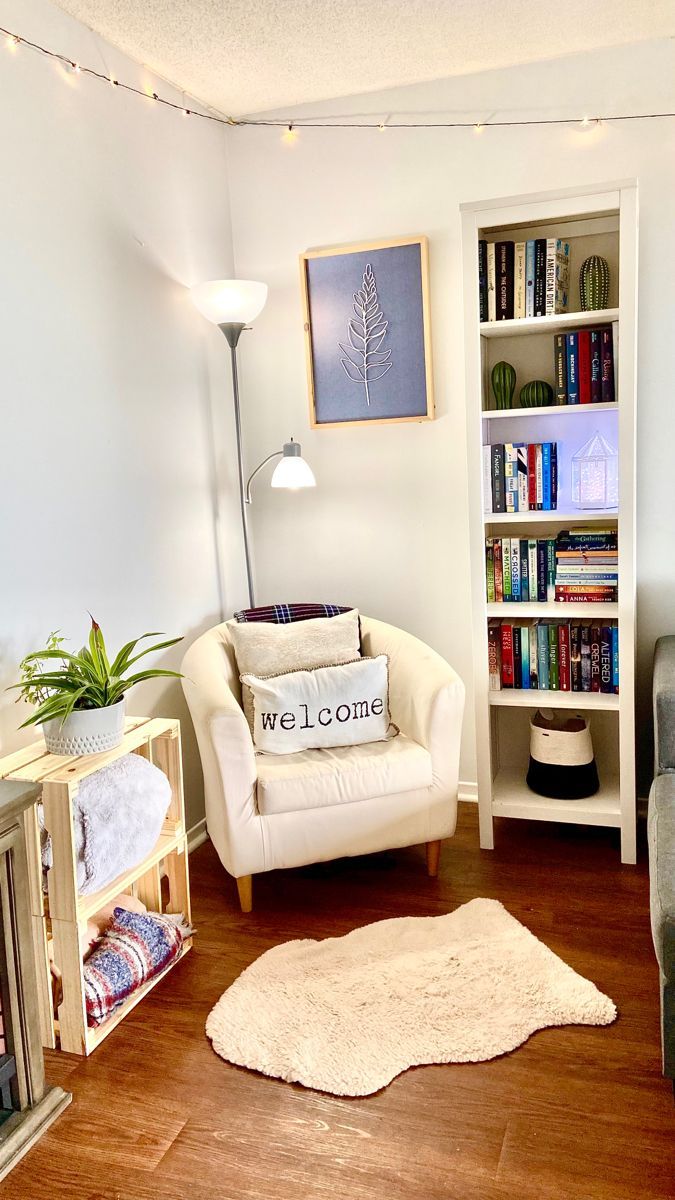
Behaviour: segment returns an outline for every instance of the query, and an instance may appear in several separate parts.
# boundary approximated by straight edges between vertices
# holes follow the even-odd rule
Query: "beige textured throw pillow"
[[[345,663],[360,658],[359,610],[354,609],[330,618],[324,617],[285,624],[262,622],[239,623],[233,620],[227,623],[236,658],[240,676],[248,673],[263,677],[290,671]],[[242,691],[243,708],[250,727],[253,733],[253,704],[248,686],[243,682]]]
[[[350,663],[289,672],[265,678],[246,673],[241,679],[252,691],[254,711],[253,742],[257,750],[265,753],[283,755],[307,749],[357,745],[387,739],[390,723],[388,700],[388,660],[386,654],[372,658],[362,658]]]

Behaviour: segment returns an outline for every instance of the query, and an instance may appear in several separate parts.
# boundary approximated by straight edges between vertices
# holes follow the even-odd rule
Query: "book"
[[[555,401],[556,405],[565,405],[568,403],[567,394],[567,364],[566,339],[564,334],[556,334],[554,338],[554,368],[555,390]]]
[[[514,318],[524,318],[526,314],[526,267],[525,263],[526,255],[526,242],[516,242],[514,250],[514,274],[515,278],[514,291]]]
[[[618,627],[615,623],[611,628],[612,658],[612,689],[614,693],[619,693],[619,632]]]
[[[529,627],[523,624],[520,629],[521,678],[520,688],[529,690],[531,686],[530,661],[530,650]]]
[[[540,602],[546,602],[547,598],[547,544],[545,539],[537,539],[537,600]]]
[[[546,543],[546,600],[551,601],[556,599],[555,593],[556,589],[555,584],[556,566],[555,539],[548,539]]]
[[[578,332],[578,361],[579,403],[584,404],[591,403],[591,356],[590,333],[589,329],[583,329]]]
[[[601,397],[603,403],[613,403],[615,399],[614,371],[613,336],[612,327],[604,327],[601,331]]]
[[[480,239],[478,243],[478,262],[479,284],[479,319],[482,323],[488,320],[488,299],[487,276],[487,240]]]
[[[570,627],[570,664],[571,690],[577,692],[582,691],[581,676],[581,628],[579,624],[572,624]]]
[[[581,630],[581,691],[586,692],[591,692],[591,661],[590,630],[588,625],[582,625]]]
[[[615,527],[606,531],[596,531],[592,529],[585,529],[560,531],[557,536],[556,541],[560,550],[595,550],[616,549],[618,544],[618,535]]]
[[[556,258],[557,240],[549,237],[546,241],[545,286],[545,315],[554,315],[556,311]]]
[[[528,468],[527,464],[528,456],[528,448],[526,444],[520,443],[516,445],[517,455],[518,502],[518,511],[528,511],[529,505]]]
[[[550,622],[547,627],[548,639],[549,661],[549,681],[548,685],[550,690],[559,690],[559,668],[558,645],[558,627],[554,622]]]
[[[613,693],[612,674],[612,654],[611,631],[610,626],[604,625],[601,628],[600,639],[600,691],[603,693]]]
[[[491,447],[492,453],[492,513],[501,513],[506,511],[505,499],[504,476],[504,444],[496,444]]]
[[[547,442],[542,444],[542,509],[549,512],[552,508],[551,477],[551,444]]]
[[[570,243],[561,239],[556,239],[555,296],[554,313],[563,313],[568,310],[569,294],[569,281]]]
[[[584,592],[576,594],[568,594],[563,590],[556,587],[554,597],[555,601],[567,603],[595,603],[612,601],[616,598],[612,595],[597,595]]]
[[[487,603],[492,603],[496,602],[495,585],[494,552],[494,538],[488,537],[486,540],[486,597]]]
[[[518,538],[510,538],[511,552],[511,596],[513,601],[518,602],[521,600],[520,566],[520,543]]]
[[[535,243],[533,239],[526,242],[526,310],[525,315],[529,318],[535,315],[534,299],[535,283]]]
[[[536,484],[536,503],[535,508],[540,511],[543,507],[543,473],[542,450],[542,445],[538,442],[535,446],[536,454],[536,468],[535,472]]]
[[[600,645],[601,639],[600,626],[593,624],[590,629],[590,653],[591,671],[590,675],[591,687],[592,692],[600,692]]]
[[[526,602],[530,600],[529,589],[529,572],[528,543],[527,539],[519,539],[520,561],[520,597],[522,601]]]
[[[541,316],[546,315],[546,238],[537,238],[535,242],[534,296],[534,316]]]
[[[536,602],[538,598],[537,591],[537,546],[536,539],[529,539],[527,544],[528,546],[528,596],[530,601]]]
[[[570,627],[564,623],[558,626],[558,656],[559,686],[561,691],[571,691],[570,637]]]
[[[513,658],[513,687],[520,690],[522,686],[522,665],[521,642],[521,626],[513,625],[512,630]]]
[[[539,685],[540,690],[549,690],[549,655],[548,628],[547,624],[540,621],[537,625],[537,665]]]
[[[492,513],[492,449],[490,445],[484,445],[482,448],[482,476],[483,498],[483,512],[487,514]]]
[[[579,404],[578,368],[578,334],[574,332],[566,334],[567,379],[567,404]]]
[[[494,243],[488,243],[487,248],[487,290],[488,312],[488,321],[496,321],[496,284],[495,261],[495,248]]]
[[[512,569],[511,538],[501,538],[502,550],[503,593],[503,601],[509,603],[512,599],[511,570]]]
[[[537,636],[537,622],[533,622],[529,628],[529,656],[530,678],[530,687],[537,690],[539,685],[538,678]]]
[[[591,398],[591,403],[597,403],[602,401],[602,392],[601,343],[600,331],[597,329],[590,329],[590,376]]]
[[[494,539],[493,549],[494,561],[495,585],[495,601],[499,603],[503,602],[504,597],[503,590],[503,551],[501,539]]]
[[[492,618],[488,622],[488,657],[489,691],[501,690],[501,649],[500,620]]]
[[[536,444],[532,443],[527,446],[528,496],[528,509],[532,510],[536,509]]]
[[[517,444],[507,443],[504,446],[505,503],[507,512],[518,512],[518,451]]]
[[[514,313],[514,241],[500,241],[495,244],[496,303],[496,320],[513,319]]]
[[[551,451],[551,488],[552,510],[557,509],[558,483],[558,448],[556,442],[550,443]]]
[[[513,688],[513,651],[512,628],[511,624],[502,620],[500,627],[501,655],[501,677],[502,687],[507,688]]]

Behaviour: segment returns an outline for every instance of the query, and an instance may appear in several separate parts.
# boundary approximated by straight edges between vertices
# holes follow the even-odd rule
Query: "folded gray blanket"
[[[99,890],[125,871],[134,866],[150,853],[157,842],[171,798],[171,787],[165,774],[138,754],[128,754],[82,780],[73,802],[73,823],[77,865],[77,881],[80,894],[90,894]]]

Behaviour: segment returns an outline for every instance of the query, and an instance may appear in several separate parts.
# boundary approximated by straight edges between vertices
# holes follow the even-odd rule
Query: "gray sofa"
[[[675,1082],[675,635],[659,638],[655,648],[653,690],[655,753],[655,776],[649,796],[648,837],[649,842],[652,933],[661,976],[661,995],[663,1074]]]

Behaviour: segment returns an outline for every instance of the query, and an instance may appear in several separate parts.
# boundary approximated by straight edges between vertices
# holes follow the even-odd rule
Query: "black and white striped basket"
[[[527,783],[530,789],[539,795],[554,799],[575,800],[588,797],[598,792],[599,780],[594,755],[589,723],[581,714],[562,714],[550,709],[537,711],[530,723],[530,755]]]

